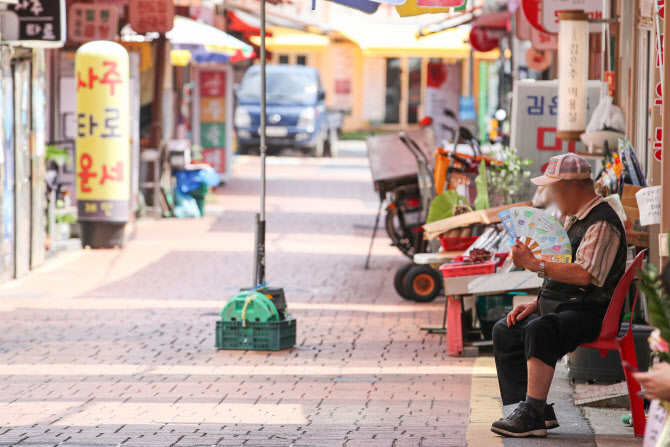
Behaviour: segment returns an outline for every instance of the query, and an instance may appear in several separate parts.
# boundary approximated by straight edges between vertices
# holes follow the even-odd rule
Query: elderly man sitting
[[[517,241],[512,251],[512,258],[515,265],[537,273],[544,281],[538,298],[530,303],[516,306],[508,316],[495,324],[493,331],[494,352],[503,405],[518,404],[513,414],[492,424],[491,430],[500,435],[513,437],[546,436],[548,430],[559,426],[552,407],[546,403],[556,364],[561,357],[577,348],[581,343],[593,341],[598,337],[609,302],[626,266],[626,239],[624,227],[615,211],[595,193],[590,166],[586,160],[572,153],[551,158],[543,176],[531,180],[536,185],[547,185],[553,200],[563,215],[568,216],[565,227],[572,246],[572,263],[555,263],[537,259],[528,247]]]

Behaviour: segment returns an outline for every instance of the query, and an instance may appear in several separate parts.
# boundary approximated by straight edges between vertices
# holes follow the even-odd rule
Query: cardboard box
[[[628,244],[645,248],[649,248],[650,236],[650,231],[649,226],[642,226],[640,222],[640,216],[637,201],[635,194],[643,188],[630,185],[625,185],[622,193],[621,200],[626,218],[624,223],[626,234]]]

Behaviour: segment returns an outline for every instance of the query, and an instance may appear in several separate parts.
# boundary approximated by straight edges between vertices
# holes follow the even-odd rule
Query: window
[[[306,65],[306,56],[304,55],[298,55],[296,59],[296,64],[299,65]]]
[[[407,105],[408,109],[407,114],[407,120],[409,124],[414,124],[418,123],[418,112],[422,102],[421,86],[422,82],[421,62],[421,58],[413,57],[408,59],[409,82],[408,97]]]
[[[279,58],[279,63],[282,64],[288,64],[289,62],[289,56],[287,55],[280,55]]]
[[[385,117],[384,122],[388,124],[396,124],[400,123],[400,108],[402,93],[402,79],[401,58],[386,58],[386,100]]]

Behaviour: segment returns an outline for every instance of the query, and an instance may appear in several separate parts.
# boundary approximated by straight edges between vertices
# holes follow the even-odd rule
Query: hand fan
[[[508,209],[498,213],[505,230],[514,240],[518,239],[524,244],[529,247],[536,257],[553,262],[570,263],[572,258],[572,248],[566,232],[558,220],[545,211],[535,208],[523,206]]]

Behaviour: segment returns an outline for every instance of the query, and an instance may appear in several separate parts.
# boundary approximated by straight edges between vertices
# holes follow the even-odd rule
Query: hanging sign
[[[558,95],[558,81],[518,81],[514,83],[513,94],[511,131],[511,147],[516,147],[521,158],[534,160],[535,164],[531,167],[533,174],[539,175],[543,172],[544,166],[551,157],[566,152],[587,151],[583,143],[575,141],[563,141],[557,137]],[[602,83],[598,81],[587,81],[587,121],[599,102],[602,89]]]
[[[114,222],[126,222],[129,214],[130,185],[129,82],[129,59],[127,51],[120,45],[109,41],[97,41],[84,44],[76,53],[75,64],[77,100],[76,175],[76,191],[78,203],[78,217],[79,221]]]
[[[175,15],[175,6],[172,0],[129,0],[129,22],[132,30],[139,34],[146,34],[151,32],[166,33],[172,29]]]
[[[662,159],[662,151],[663,129],[662,119],[663,99],[663,85],[662,85],[664,61],[663,29],[664,29],[664,0],[654,0],[655,12],[655,17],[654,21],[655,29],[654,61],[656,69],[653,74],[654,90],[651,110],[653,131],[650,142],[652,146],[653,155],[654,159],[660,162]]]
[[[558,39],[557,35],[543,32],[533,28],[531,30],[531,43],[534,48],[538,50],[545,50],[554,51],[558,50]]]
[[[531,31],[533,28],[523,12],[522,8],[518,8],[515,13],[515,34],[518,39],[523,40],[531,40]]]
[[[417,6],[422,7],[458,7],[463,6],[466,2],[466,0],[417,0]],[[386,0],[383,2],[388,3],[388,0]]]
[[[486,27],[480,25],[476,25],[471,30],[469,34],[469,40],[473,49],[480,52],[488,52],[498,47],[500,41],[498,37]]]
[[[536,49],[532,47],[526,51],[525,59],[527,66],[535,71],[542,72],[548,69],[553,61],[553,57],[551,51],[545,51]]]
[[[640,215],[640,223],[644,226],[662,223],[661,222],[661,215],[662,185],[643,188],[635,193]]]
[[[558,16],[560,12],[567,10],[583,10],[588,16],[589,20],[604,19],[603,8],[603,0],[552,0],[550,1],[544,1],[542,5],[542,24],[547,32],[555,34],[559,32],[559,21]],[[589,33],[597,33],[602,32],[603,25],[600,23],[589,23]]]
[[[119,24],[119,20],[118,7],[113,4],[84,4],[78,3],[71,6],[68,12],[68,36],[69,40],[79,43],[83,43],[96,40],[115,40]]]
[[[545,32],[547,30],[543,27],[542,20],[542,14],[543,0],[522,0],[522,9],[525,16],[532,27],[540,31]]]
[[[333,72],[333,87],[331,97],[331,101],[332,107],[342,110],[351,110],[353,103],[353,91],[352,91],[354,75],[354,62],[355,58],[350,47],[336,44],[333,48],[333,67],[337,67]]]
[[[204,161],[212,165],[217,172],[222,173],[226,170],[227,125],[226,120],[226,104],[227,72],[220,70],[202,70],[199,78],[200,96],[200,135]]]
[[[14,12],[18,18],[19,26],[18,41],[24,46],[47,48],[59,48],[63,46],[66,37],[65,10],[65,0],[21,0],[14,4],[8,5],[8,10]]]

